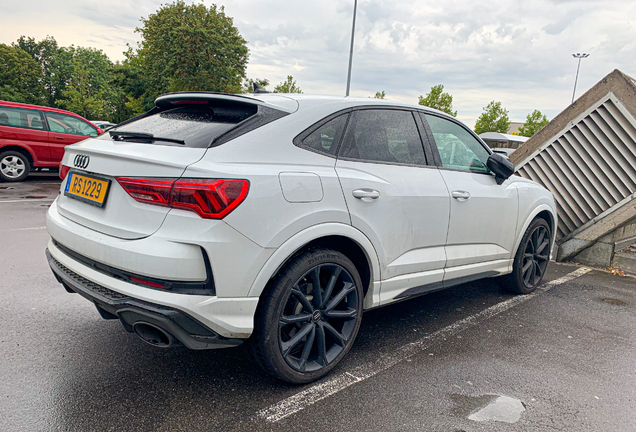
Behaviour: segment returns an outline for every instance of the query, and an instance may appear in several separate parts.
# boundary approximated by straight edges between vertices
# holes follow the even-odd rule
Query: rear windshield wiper
[[[156,141],[162,141],[175,143],[185,145],[185,141],[177,139],[164,137],[157,137],[152,134],[148,133],[129,132],[121,131],[108,131],[113,140],[118,141],[128,141],[146,143],[152,143]]]

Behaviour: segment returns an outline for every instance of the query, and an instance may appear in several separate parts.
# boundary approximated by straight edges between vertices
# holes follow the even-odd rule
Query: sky
[[[537,108],[551,119],[571,103],[577,65],[572,53],[585,52],[591,56],[582,61],[577,90],[578,96],[616,68],[636,78],[636,1],[632,0],[491,0],[486,2],[425,0],[358,0],[351,88],[351,96],[372,96],[377,91],[385,91],[388,99],[414,103],[434,85],[442,84],[451,95],[459,118],[472,128],[483,108],[492,100],[501,101],[513,121],[523,121],[528,113]],[[266,78],[274,85],[292,74],[305,94],[345,94],[353,5],[353,0],[315,0],[308,2],[273,0],[223,0],[215,3],[222,5],[248,43],[250,54],[247,77]],[[128,1],[122,0],[31,0],[25,3],[3,0],[0,4],[0,43],[10,44],[23,34],[40,40],[50,34],[62,45],[88,46],[102,49],[113,61],[122,59],[128,44],[135,46],[140,37],[134,31],[141,19],[156,11],[163,1],[145,0]]]

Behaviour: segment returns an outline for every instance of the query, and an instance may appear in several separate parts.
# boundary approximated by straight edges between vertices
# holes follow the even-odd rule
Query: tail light
[[[63,180],[64,180],[68,173],[71,167],[63,165],[60,162],[59,169],[59,177]]]
[[[118,178],[117,180],[131,197],[138,201],[160,205],[169,206],[170,194],[175,179],[147,178]]]
[[[118,182],[131,197],[140,202],[148,203],[184,209],[196,212],[200,217],[210,219],[222,219],[230,213],[244,201],[249,191],[249,184],[248,180],[232,179],[170,179],[148,178],[117,178]]]
[[[245,180],[225,179],[213,180],[181,179],[174,183],[171,195],[170,205],[173,207],[186,209],[194,211],[203,218],[216,219],[222,219],[240,205],[247,195],[249,188],[249,182]]]

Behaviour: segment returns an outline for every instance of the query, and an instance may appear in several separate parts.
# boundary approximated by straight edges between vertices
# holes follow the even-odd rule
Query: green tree
[[[58,105],[89,119],[110,119],[113,113],[113,108],[108,99],[113,90],[110,85],[113,81],[113,70],[114,66],[103,51],[92,48],[76,47],[70,47],[73,54],[71,63],[74,68],[66,88],[62,92],[62,99],[55,100]]]
[[[42,72],[38,63],[30,57],[28,53],[21,49],[4,44],[0,44],[0,99],[4,100],[27,103],[40,104],[44,103],[44,87],[42,83],[43,79]]]
[[[137,50],[129,50],[127,54],[129,63],[140,71],[146,82],[146,90],[143,95],[130,101],[132,105],[141,103],[146,109],[151,107],[150,101],[162,93],[178,91],[213,91],[233,93],[240,92],[248,57],[246,42],[233,24],[233,19],[225,15],[223,7],[218,8],[213,3],[209,8],[202,4],[187,5],[183,0],[163,5],[157,12],[142,19],[142,27],[135,29],[142,37],[142,41],[138,43]]]
[[[418,104],[436,109],[443,112],[447,113],[453,117],[457,117],[457,111],[453,111],[452,108],[453,96],[448,93],[443,91],[445,87],[441,84],[431,87],[431,91],[425,95],[427,97],[419,96]]]
[[[381,92],[376,92],[375,96],[373,96],[373,98],[378,99],[385,99],[386,94],[384,90]]]
[[[475,125],[474,131],[478,134],[486,132],[494,132],[507,133],[510,127],[510,121],[507,110],[503,108],[501,102],[492,101],[484,108],[484,112],[479,117]]]
[[[274,89],[273,93],[303,93],[301,89],[298,87],[296,82],[290,74],[285,81],[278,84]]]
[[[41,103],[53,107],[58,107],[56,100],[62,99],[62,94],[73,72],[74,68],[72,61],[73,53],[73,48],[67,48],[59,47],[57,41],[52,36],[48,36],[40,41],[37,41],[31,37],[21,36],[13,46],[21,49],[28,53],[41,67],[43,76],[43,82],[46,92],[46,102]]]
[[[144,109],[140,105],[136,113],[131,107],[131,101],[142,96],[145,90],[144,81],[139,72],[125,62],[121,63],[117,62],[113,67],[112,74],[108,87],[104,95],[106,101],[109,114],[105,119],[115,123],[118,123],[130,118],[137,114],[143,113]]]
[[[542,128],[549,123],[549,119],[538,110],[534,110],[533,112],[527,115],[525,124],[519,128],[519,134],[528,137],[532,137],[536,133]]]
[[[254,79],[250,78],[245,80],[244,79],[241,93],[253,93],[254,88],[253,86],[255,82],[261,89],[266,90],[266,88],[270,83],[268,79],[262,79],[256,78]]]

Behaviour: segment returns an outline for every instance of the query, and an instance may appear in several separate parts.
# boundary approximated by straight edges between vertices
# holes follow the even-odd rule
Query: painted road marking
[[[44,226],[40,226],[42,227],[36,227],[20,228],[16,228],[4,230],[0,231],[1,232],[23,231],[38,230],[42,230],[47,228]]]
[[[579,268],[571,273],[541,285],[537,290],[530,294],[522,296],[517,296],[492,306],[482,311],[454,323],[424,337],[417,341],[400,347],[393,353],[379,358],[375,361],[360,366],[321,383],[312,386],[257,412],[256,419],[275,423],[349,387],[354,384],[365,380],[427,349],[432,345],[449,337],[464,331],[527,301],[556,286],[571,281],[593,270],[589,268]]]
[[[53,202],[55,198],[43,198],[41,199],[28,199],[8,200],[0,200],[0,203],[11,203],[30,202],[36,201],[39,202]]]

